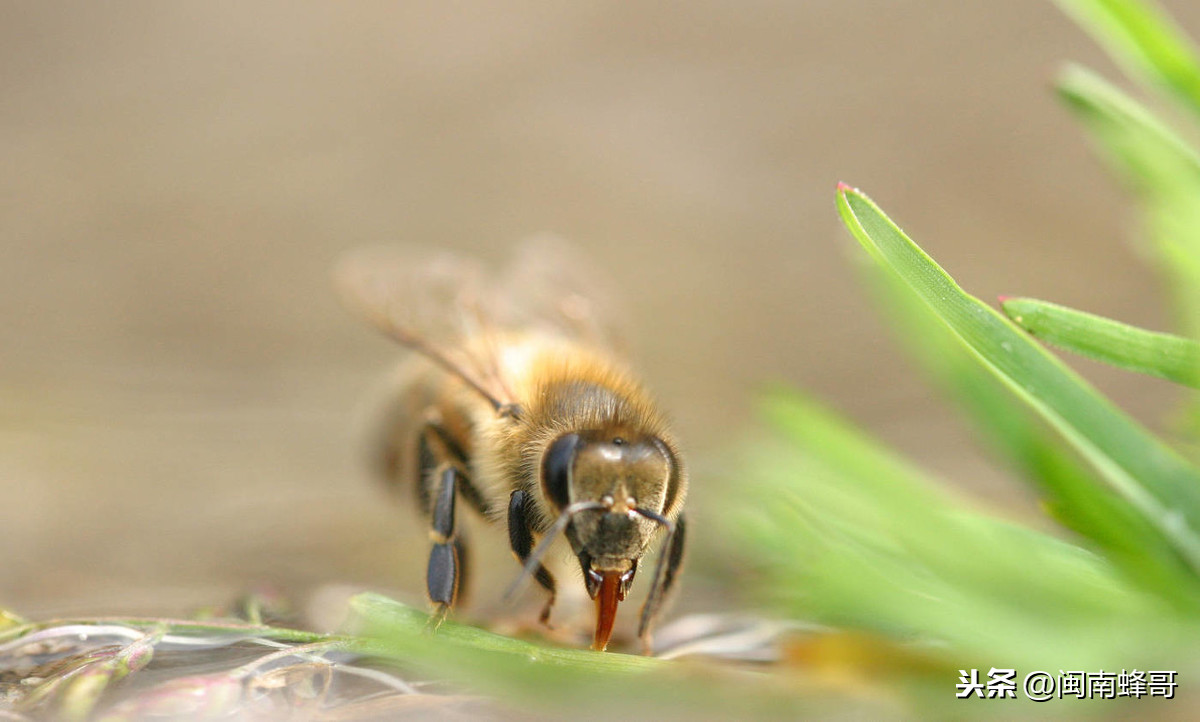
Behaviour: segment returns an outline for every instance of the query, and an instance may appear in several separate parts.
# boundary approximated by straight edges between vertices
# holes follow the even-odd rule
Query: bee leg
[[[532,516],[533,511],[532,499],[527,491],[517,490],[511,494],[508,512],[508,528],[511,547],[519,561],[523,564],[527,561],[533,547]],[[539,616],[539,622],[549,627],[550,614],[556,599],[556,585],[553,575],[540,563],[534,576],[539,584],[549,592],[549,598]]]
[[[469,467],[467,456],[463,449],[445,429],[436,422],[431,421],[426,423],[418,437],[418,462],[416,490],[420,508],[427,513],[431,509],[443,466],[446,463],[455,465],[460,471],[457,483],[457,491],[468,504],[482,515],[487,517],[489,510],[485,496],[463,471]]]
[[[459,496],[482,515],[486,515],[488,506],[483,495],[464,471],[467,467],[467,457],[460,444],[436,421],[430,420],[422,428],[417,440],[417,482],[415,486],[419,507],[431,523],[430,532],[433,544],[427,569],[427,591],[435,609],[429,625],[435,629],[461,599],[466,586],[468,557],[466,541],[461,531],[456,528],[455,500]]]
[[[662,571],[657,568],[653,584],[641,611],[638,634],[642,644],[644,654],[648,656],[652,653],[651,633],[653,624],[663,607],[664,602],[673,590],[683,559],[686,540],[686,519],[682,514],[676,519],[674,531],[666,541],[665,546],[661,553],[664,557],[657,563]]]
[[[427,592],[436,609],[429,623],[435,629],[447,615],[457,599],[465,558],[460,540],[455,533],[455,503],[460,473],[454,466],[443,467],[433,501],[430,536],[433,543],[427,569]]]

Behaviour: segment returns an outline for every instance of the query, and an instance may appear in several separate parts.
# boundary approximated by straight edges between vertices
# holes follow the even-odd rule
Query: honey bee
[[[362,251],[343,260],[334,275],[345,302],[386,335],[417,353],[403,368],[402,381],[381,437],[378,465],[387,481],[396,488],[411,486],[430,530],[431,547],[425,580],[436,626],[454,606],[465,583],[468,551],[457,523],[459,501],[506,529],[512,551],[523,567],[509,594],[531,577],[549,594],[539,619],[547,624],[559,584],[543,562],[556,537],[565,537],[578,562],[585,589],[597,606],[592,649],[607,649],[619,602],[623,601],[656,537],[665,536],[639,621],[638,636],[649,654],[651,628],[677,578],[684,554],[687,476],[678,445],[661,410],[619,356],[611,329],[600,319],[591,269],[560,243],[544,240],[527,243],[502,276],[489,277],[475,261],[443,255],[428,260],[399,249]]]

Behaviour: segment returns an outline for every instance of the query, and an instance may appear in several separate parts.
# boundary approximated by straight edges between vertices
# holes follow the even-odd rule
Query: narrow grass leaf
[[[350,602],[351,610],[356,616],[355,632],[362,631],[367,637],[376,636],[381,628],[398,637],[412,637],[418,646],[422,643],[473,649],[546,665],[631,673],[663,668],[664,662],[654,658],[616,653],[600,653],[585,649],[549,647],[497,634],[475,627],[447,621],[440,626],[435,634],[426,634],[428,614],[377,594],[365,593],[355,596]]]
[[[1193,111],[1200,114],[1200,57],[1189,39],[1163,9],[1152,3],[1139,0],[1056,0],[1057,5],[1080,25],[1132,76],[1169,92]]]
[[[823,716],[847,701],[827,690],[799,688],[788,690],[766,678],[755,679],[707,668],[697,676],[695,668],[682,663],[616,653],[542,646],[446,620],[434,634],[426,631],[427,614],[379,595],[362,593],[351,600],[350,630],[356,635],[356,649],[466,686],[473,691],[494,694],[497,698],[583,719],[609,719],[613,716],[719,718],[734,716]]]
[[[1057,86],[1060,95],[1083,124],[1117,173],[1132,186],[1144,208],[1148,230],[1157,250],[1162,268],[1173,280],[1173,291],[1189,336],[1200,336],[1200,155],[1138,102],[1092,72],[1072,65],[1060,76]]]
[[[1097,473],[1027,405],[1019,399],[969,352],[938,316],[904,282],[873,263],[864,265],[866,280],[901,343],[935,383],[961,407],[981,433],[986,444],[1013,466],[1015,471],[1044,494],[1043,505],[1053,517],[1097,546],[1127,575],[1182,610],[1200,607],[1200,582],[1157,530],[1112,490],[1098,482]]]
[[[1034,336],[1054,346],[1124,369],[1158,377],[1193,387],[1200,387],[1197,371],[1200,367],[1200,343],[1176,335],[1150,331],[1092,314],[1032,298],[1010,298],[1002,301],[1002,308],[1009,318]]]
[[[749,482],[738,491],[756,502],[738,521],[753,553],[746,562],[763,573],[763,591],[790,615],[865,629],[917,644],[940,643],[954,664],[1040,665],[1111,664],[1123,659],[1149,659],[1148,651],[1162,652],[1179,638],[1180,620],[1158,598],[1131,583],[1103,558],[1071,544],[982,514],[830,413],[795,394],[781,391],[768,396],[763,411],[783,438],[749,448],[742,466]]]
[[[862,193],[843,185],[838,189],[838,206],[846,225],[871,256],[897,274],[929,306],[981,363],[1068,439],[1128,504],[1146,519],[1196,574],[1200,567],[1200,473],[1185,460],[1116,407],[1063,364],[989,306],[966,293]]]

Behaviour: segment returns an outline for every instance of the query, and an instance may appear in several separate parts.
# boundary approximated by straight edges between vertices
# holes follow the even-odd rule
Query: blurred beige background
[[[828,401],[954,484],[1017,516],[1033,509],[1026,493],[980,452],[966,427],[904,363],[859,288],[850,263],[854,250],[834,211],[833,184],[841,179],[867,190],[972,292],[1034,294],[1161,329],[1169,318],[1156,278],[1132,249],[1134,213],[1048,89],[1055,70],[1071,58],[1117,75],[1091,43],[1047,2],[545,3],[240,2],[4,3],[0,11],[0,344],[0,602],[24,613],[179,613],[265,581],[296,589],[329,581],[420,591],[425,542],[408,511],[388,506],[361,467],[360,408],[398,352],[337,306],[326,277],[332,259],[353,246],[393,240],[462,249],[499,260],[511,244],[536,231],[551,230],[586,247],[626,293],[640,365],[675,417],[692,456],[696,525],[720,516],[713,460],[747,428],[754,390],[766,380],[787,380]],[[1156,423],[1175,396],[1168,386],[1085,364],[1083,371],[1139,418]],[[1192,33],[1200,33],[1200,4],[1167,3]]]

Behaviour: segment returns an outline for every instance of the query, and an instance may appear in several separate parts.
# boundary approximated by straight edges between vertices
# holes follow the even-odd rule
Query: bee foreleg
[[[642,644],[644,654],[649,655],[652,651],[651,637],[652,627],[666,600],[674,588],[678,572],[682,565],[686,540],[686,523],[685,518],[681,513],[674,523],[674,529],[666,541],[656,568],[653,584],[641,611],[638,634]]]
[[[532,515],[532,499],[527,491],[517,490],[511,494],[508,512],[508,528],[511,547],[519,561],[524,565],[528,560],[533,548]],[[539,616],[539,621],[549,627],[550,614],[556,599],[556,583],[551,573],[540,563],[534,575],[539,584],[549,592],[549,598]]]

